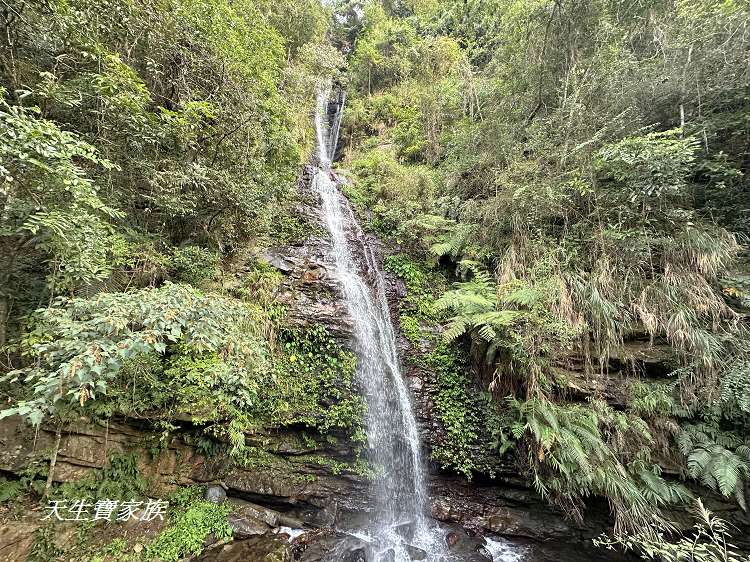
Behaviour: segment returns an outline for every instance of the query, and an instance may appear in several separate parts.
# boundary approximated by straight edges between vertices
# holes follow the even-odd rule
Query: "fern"
[[[565,508],[575,517],[580,515],[577,507],[583,498],[595,494],[609,499],[622,525],[636,525],[638,521],[645,521],[663,505],[684,503],[693,497],[680,483],[669,482],[662,478],[660,467],[643,460],[633,460],[627,465],[622,458],[628,454],[627,450],[619,450],[610,442],[631,442],[634,457],[651,444],[651,437],[646,425],[640,418],[614,411],[604,403],[594,401],[590,406],[558,404],[542,399],[534,399],[523,402],[508,397],[507,404],[517,419],[511,426],[511,433],[517,439],[527,439],[528,449],[526,465],[531,471],[537,490]]]
[[[696,522],[692,529],[683,531],[676,525],[661,519],[652,520],[641,528],[629,533],[617,533],[612,537],[603,535],[593,541],[596,545],[610,549],[618,547],[626,552],[635,550],[643,559],[671,562],[689,561],[694,562],[749,562],[750,558],[739,553],[731,542],[730,527],[728,523],[712,514],[703,504],[700,498],[695,501],[693,515]]]
[[[740,437],[733,433],[719,430],[717,427],[705,424],[685,425],[677,440],[678,446],[686,459],[688,474],[706,486],[720,493],[726,498],[734,498],[742,508],[746,509],[745,487],[750,478],[750,446]]]

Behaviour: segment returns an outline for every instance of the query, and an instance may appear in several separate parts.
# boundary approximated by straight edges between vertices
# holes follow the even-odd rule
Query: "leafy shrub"
[[[401,278],[405,284],[407,292],[406,297],[402,299],[399,306],[402,315],[411,316],[421,322],[430,322],[435,320],[434,298],[433,293],[439,291],[444,282],[441,276],[432,272],[428,278],[425,267],[405,254],[389,255],[384,259],[384,266],[385,270]]]
[[[169,283],[160,288],[100,295],[91,299],[58,299],[50,308],[39,310],[33,318],[33,329],[28,336],[25,354],[38,360],[30,366],[10,373],[6,378],[21,379],[30,386],[31,395],[14,407],[0,412],[0,417],[17,414],[27,417],[35,424],[39,424],[45,415],[59,413],[66,408],[85,408],[87,403],[108,392],[110,385],[127,361],[152,353],[164,354],[177,345],[186,347],[195,353],[221,353],[227,367],[225,372],[233,374],[233,382],[250,390],[247,372],[264,359],[248,324],[253,313],[239,302],[220,296],[207,296],[193,288]]]
[[[668,416],[687,412],[682,412],[678,406],[674,396],[674,384],[669,384],[638,381],[631,381],[628,386],[628,398],[627,402],[628,406],[634,413],[645,416]]]
[[[630,551],[638,553],[643,559],[665,562],[681,562],[685,561],[698,562],[749,562],[750,557],[742,555],[731,542],[731,526],[724,520],[713,515],[703,504],[699,498],[695,504],[693,516],[696,522],[692,529],[681,533],[677,526],[664,522],[656,522],[630,535],[616,535],[612,537],[601,536],[593,542],[599,546],[612,550],[619,548],[626,552]],[[676,534],[679,538],[675,539]]]
[[[114,164],[100,157],[95,148],[75,134],[61,129],[56,123],[39,117],[38,110],[9,105],[4,99],[0,99],[0,154],[4,163],[0,168],[0,178],[6,191],[3,218],[7,222],[0,234],[3,250],[0,254],[5,275],[10,275],[16,267],[17,254],[11,248],[30,246],[43,250],[50,262],[48,284],[52,290],[72,290],[93,281],[106,278],[111,272],[109,245],[111,236],[110,221],[123,215],[101,200],[97,183],[88,176],[82,164],[113,170]],[[7,277],[1,277],[3,286],[11,280]],[[0,98],[4,98],[4,90],[0,90]]]
[[[662,132],[650,133],[643,136],[630,137],[604,147],[599,152],[597,166],[602,174],[611,177],[631,191],[630,197],[633,202],[644,197],[675,196],[687,189],[687,181],[695,163],[695,153],[699,145],[697,140],[691,137],[681,138],[681,131],[673,130]]]
[[[425,205],[436,189],[437,181],[435,173],[426,166],[411,167],[400,164],[388,148],[374,148],[354,159],[351,164],[351,169],[355,176],[354,182],[360,199],[368,202],[367,206],[374,211],[372,223],[375,230],[383,236],[392,237],[416,246],[420,242],[414,238],[415,233],[407,227],[408,221],[424,213],[426,209]]]
[[[220,260],[219,254],[198,246],[186,246],[184,247],[175,249],[170,259],[170,266],[172,273],[178,281],[195,285],[199,285],[204,281],[212,279],[219,272]]]
[[[211,534],[219,541],[231,538],[233,532],[227,521],[230,509],[229,505],[219,505],[206,501],[201,500],[191,502],[184,510],[175,514],[167,527],[145,548],[144,557],[149,560],[156,558],[165,562],[172,562],[191,555],[197,556],[202,552],[206,537]]]

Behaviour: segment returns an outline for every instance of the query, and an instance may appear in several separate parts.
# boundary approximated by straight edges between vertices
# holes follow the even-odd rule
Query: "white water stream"
[[[411,406],[409,392],[401,374],[394,331],[385,294],[382,272],[346,200],[338,190],[336,177],[331,170],[331,164],[336,148],[343,104],[343,96],[331,120],[328,109],[329,93],[324,91],[319,95],[316,119],[319,164],[313,180],[315,188],[321,196],[325,222],[332,241],[331,256],[335,266],[335,273],[352,320],[358,361],[358,381],[367,404],[365,421],[369,460],[380,474],[373,488],[373,512],[367,528],[363,530],[372,540],[368,555],[372,562],[391,561],[410,562],[409,545],[427,551],[427,560],[436,562],[448,559],[442,534],[426,515],[427,497],[417,425]]]
[[[419,433],[408,390],[401,373],[396,344],[396,335],[390,316],[381,268],[348,202],[338,189],[339,180],[331,168],[337,145],[345,98],[342,94],[336,102],[335,111],[329,111],[329,93],[327,89],[319,93],[315,121],[319,160],[312,183],[321,197],[324,220],[331,239],[331,257],[335,267],[335,274],[352,320],[358,363],[358,382],[367,404],[365,420],[369,460],[379,474],[372,491],[372,513],[365,528],[348,531],[349,536],[358,537],[366,549],[368,562],[410,562],[415,559],[437,562],[457,561],[461,558],[448,554],[443,532],[427,514],[428,498],[421,456]],[[507,542],[485,539],[485,550],[494,562],[516,562],[524,559],[525,550]]]

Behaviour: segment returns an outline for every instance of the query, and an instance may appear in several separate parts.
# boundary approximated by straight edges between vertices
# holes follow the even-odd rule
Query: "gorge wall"
[[[267,543],[256,539],[278,527],[300,526],[316,529],[333,529],[345,522],[368,516],[368,475],[354,468],[356,444],[342,438],[335,442],[318,437],[307,427],[271,427],[245,436],[247,444],[253,448],[255,461],[249,466],[239,466],[224,455],[207,456],[190,443],[189,434],[196,422],[188,416],[162,442],[151,420],[121,418],[104,426],[81,421],[63,429],[54,471],[55,483],[76,482],[92,470],[104,468],[113,454],[136,452],[141,473],[149,478],[156,490],[170,490],[177,486],[196,484],[220,485],[235,504],[236,538],[253,537],[254,553],[267,548]],[[606,509],[595,510],[590,523],[583,527],[567,520],[524,485],[511,461],[497,465],[497,481],[468,481],[463,477],[440,470],[436,463],[429,462],[429,483],[432,517],[451,525],[475,549],[480,543],[464,534],[513,537],[531,541],[562,543],[583,543],[606,529]],[[286,307],[285,321],[302,329],[323,325],[345,348],[352,345],[352,324],[332,273],[329,240],[318,228],[301,243],[266,249],[260,258],[284,275],[283,280],[275,290],[275,299]],[[56,429],[44,425],[37,431],[13,417],[0,420],[0,471],[16,479],[53,449]],[[408,385],[412,392],[426,459],[445,436],[431,398],[436,375],[412,360],[422,352],[399,333],[399,345]],[[23,560],[33,541],[33,531],[44,525],[42,512],[34,511],[19,517],[6,513],[0,545],[0,561]],[[304,203],[296,210],[307,221],[322,226],[321,208],[311,185],[311,167],[305,167],[298,186]],[[387,294],[394,321],[398,326],[399,298],[404,295],[404,283],[393,274],[386,274]],[[374,234],[364,238],[378,260],[383,260],[383,249]],[[73,537],[69,524],[59,538],[62,546]],[[308,560],[314,560],[316,549],[311,547]],[[141,531],[134,526],[128,532],[137,535]]]

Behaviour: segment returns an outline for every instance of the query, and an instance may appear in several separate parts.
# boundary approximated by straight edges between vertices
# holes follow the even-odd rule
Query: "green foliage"
[[[353,394],[354,358],[320,328],[287,329],[274,294],[280,274],[255,261],[241,277],[229,269],[267,245],[296,243],[315,231],[295,210],[308,203],[292,193],[298,170],[313,142],[309,117],[320,75],[345,83],[349,94],[343,130],[352,181],[343,188],[371,227],[402,253],[386,259],[386,269],[404,279],[408,294],[400,304],[400,326],[416,352],[438,346],[417,360],[436,374],[433,397],[448,440],[436,457],[467,476],[492,464],[483,457],[512,451],[541,492],[577,516],[589,494],[608,498],[621,521],[644,522],[662,506],[686,500],[684,489],[662,477],[661,466],[678,458],[670,436],[676,433],[685,475],[742,504],[748,476],[748,336],[741,323],[747,307],[743,243],[750,233],[747,168],[748,60],[743,28],[750,15],[745,2],[706,0],[670,3],[555,2],[544,0],[404,0],[341,3],[333,35],[349,58],[349,76],[342,76],[343,56],[325,43],[330,11],[315,0],[180,0],[168,4],[75,0],[45,4],[21,1],[22,17],[6,20],[9,44],[0,57],[4,86],[0,123],[0,348],[10,343],[5,391],[12,406],[0,415],[21,414],[37,424],[48,416],[108,418],[117,413],[161,419],[164,432],[175,429],[175,417],[190,414],[200,425],[194,437],[214,454],[222,441],[238,460],[263,456],[244,436],[261,426],[297,425],[361,438],[362,401]],[[562,374],[573,367],[595,388],[603,377],[637,374],[644,381],[627,383],[624,412],[595,400],[573,404]],[[647,361],[622,362],[629,344],[670,347],[672,379],[652,382]],[[709,559],[726,533],[703,512],[697,556]],[[687,543],[668,543],[662,536],[641,551],[674,560],[687,556]],[[241,301],[163,282],[169,279],[223,289]],[[187,546],[171,535],[162,546],[170,557],[189,553],[198,535]],[[445,293],[442,273],[460,281]],[[432,337],[445,319],[444,343]]]
[[[448,0],[440,2],[366,2],[359,18],[349,2],[341,11],[343,44],[355,44],[349,60],[354,92],[345,123],[355,205],[372,211],[372,226],[414,261],[427,256],[458,283],[442,294],[425,294],[430,311],[420,311],[420,280],[410,283],[409,257],[388,258],[385,266],[405,280],[408,294],[400,306],[400,326],[417,354],[430,346],[435,319],[445,320],[444,342],[470,351],[453,376],[444,376],[443,411],[454,436],[471,435],[472,422],[458,403],[473,396],[472,384],[487,385],[496,411],[513,418],[495,432],[497,451],[512,451],[543,493],[575,515],[581,515],[585,498],[593,494],[608,498],[621,522],[650,520],[663,505],[684,503],[689,496],[681,486],[662,476],[662,468],[684,459],[683,474],[731,498],[746,485],[744,445],[705,433],[707,438],[685,437],[696,422],[708,419],[715,432],[742,436],[748,432],[748,335],[744,327],[746,254],[740,246],[748,238],[746,148],[749,105],[744,77],[749,66],[743,41],[734,33],[750,15],[744,3],[705,1],[671,4],[524,2],[517,0]],[[596,400],[581,401],[581,392],[620,401],[612,381],[627,376],[623,413]],[[651,344],[669,350],[656,364],[635,352]],[[415,173],[431,175],[433,188],[413,194]],[[510,394],[515,401],[506,409],[498,402]],[[673,437],[687,443],[679,454]]]
[[[626,552],[637,552],[643,559],[667,562],[679,562],[683,561],[708,562],[722,561],[727,562],[747,562],[750,558],[741,554],[731,542],[732,529],[730,524],[716,516],[703,505],[699,498],[695,504],[693,516],[696,522],[689,532],[680,533],[677,526],[669,523],[653,524],[630,535],[616,535],[612,537],[602,536],[595,540],[596,545],[612,550],[619,548]],[[677,539],[673,538],[678,534],[682,535]]]
[[[213,535],[218,541],[231,539],[232,531],[226,519],[231,509],[228,505],[220,505],[205,501],[201,499],[200,488],[181,490],[169,498],[171,511],[169,525],[144,549],[144,558],[149,560],[156,559],[166,562],[172,562],[191,555],[199,556],[205,545],[205,540],[208,535]]]
[[[461,264],[472,272],[472,277],[469,281],[457,283],[454,289],[444,293],[435,303],[436,310],[452,313],[443,335],[444,339],[450,342],[467,333],[471,334],[476,344],[484,353],[486,364],[494,366],[498,359],[505,360],[505,368],[496,372],[496,381],[503,374],[523,376],[531,393],[548,384],[547,370],[553,359],[570,349],[573,339],[578,335],[580,327],[575,320],[567,318],[560,314],[565,303],[560,301],[560,277],[548,275],[543,265],[537,279],[527,281],[516,280],[498,285],[477,263],[465,261]]]
[[[720,382],[720,395],[718,401],[728,418],[750,413],[750,342],[745,340],[736,343],[732,348],[725,348],[726,355],[723,364],[724,368]]]
[[[676,415],[684,413],[678,406],[674,394],[674,384],[669,384],[638,381],[631,381],[628,386],[628,397],[627,404],[630,410],[638,415],[645,416],[665,416]]]
[[[510,326],[518,314],[515,310],[496,310],[498,303],[496,288],[489,275],[478,269],[476,273],[470,281],[458,284],[455,289],[448,291],[441,296],[435,304],[437,311],[454,311],[460,313],[452,318],[443,335],[446,340],[450,342],[469,331],[476,329],[479,336],[488,342],[492,342],[497,336],[497,330]]]
[[[399,304],[399,321],[402,332],[420,352],[423,344],[431,348],[429,352],[418,355],[414,360],[435,377],[430,390],[443,431],[438,445],[432,451],[432,457],[444,467],[453,469],[470,479],[475,473],[494,474],[490,461],[491,442],[500,438],[500,421],[493,404],[476,390],[465,373],[466,366],[461,359],[461,354],[458,349],[443,342],[434,336],[437,321],[435,316],[433,291],[437,291],[443,283],[439,276],[405,254],[398,254],[385,257],[385,269],[402,280],[406,288],[406,294]]]
[[[684,195],[687,188],[689,177],[695,165],[695,154],[698,148],[698,140],[691,138],[681,138],[680,132],[675,130],[648,134],[644,136],[626,138],[616,143],[604,146],[599,152],[595,168],[601,173],[612,178],[618,187],[627,189],[631,192],[630,199],[634,202],[648,196],[656,198],[669,195]]]
[[[7,105],[6,100],[0,100],[0,147],[3,202],[2,207],[0,234],[3,250],[0,254],[3,265],[2,286],[17,281],[19,254],[31,247],[40,250],[49,262],[48,284],[55,290],[67,291],[107,276],[111,270],[109,246],[114,235],[109,221],[122,215],[101,200],[98,186],[87,174],[87,167],[100,166],[107,170],[115,170],[113,163],[100,157],[95,148],[74,134],[60,129],[56,123],[39,117],[39,110]]]
[[[456,350],[441,342],[429,353],[423,356],[424,363],[436,377],[436,388],[433,397],[438,415],[446,434],[438,446],[433,449],[432,458],[441,463],[444,468],[451,468],[471,479],[474,473],[482,473],[493,476],[494,472],[489,462],[491,451],[488,446],[491,441],[500,438],[500,419],[492,402],[485,400],[471,387],[469,379],[464,372],[465,366],[461,365]]]
[[[130,562],[127,557],[126,553],[127,549],[127,543],[125,539],[121,538],[116,538],[100,548],[92,555],[90,562],[105,562],[111,559],[117,560],[119,562]]]
[[[92,504],[101,499],[122,500],[131,500],[144,497],[148,489],[149,482],[140,472],[138,466],[138,456],[134,453],[112,454],[106,466],[100,470],[91,471],[84,477],[76,481],[63,484],[55,490],[54,496],[72,500],[86,500]]]
[[[198,285],[205,280],[209,280],[215,276],[219,270],[220,258],[216,253],[197,246],[186,246],[181,248],[177,248],[172,255],[170,261],[170,268],[174,276],[178,281],[195,285]]]
[[[49,471],[48,454],[44,453],[41,456],[33,458],[25,467],[17,473],[20,477],[19,482],[22,490],[28,491],[37,496],[42,496],[46,487],[46,481]]]
[[[404,336],[414,345],[419,345],[422,337],[420,325],[418,319],[412,316],[405,314],[400,314],[399,319],[399,325]]]
[[[432,272],[428,275],[425,265],[411,259],[407,254],[398,254],[385,257],[384,269],[403,280],[407,292],[405,297],[400,303],[400,314],[402,329],[406,323],[407,327],[405,332],[408,338],[410,332],[413,337],[417,336],[415,328],[419,327],[414,323],[425,322],[431,322],[435,321],[434,294],[445,284],[440,275]]]
[[[27,337],[26,354],[39,360],[29,367],[12,372],[7,376],[22,380],[32,390],[31,395],[12,408],[3,411],[2,416],[21,414],[37,425],[45,415],[63,412],[67,408],[83,408],[99,394],[106,394],[111,381],[118,375],[125,362],[152,353],[162,354],[171,353],[174,346],[186,346],[196,353],[220,353],[226,367],[224,371],[238,391],[255,392],[247,373],[262,360],[250,329],[239,335],[252,317],[248,309],[229,299],[216,296],[208,296],[186,286],[168,284],[163,287],[124,293],[102,294],[93,299],[58,299],[52,307],[38,311],[34,318],[34,327]]]
[[[593,493],[607,498],[615,511],[618,529],[633,529],[649,520],[655,505],[680,503],[690,496],[686,490],[661,478],[658,468],[649,471],[649,452],[653,439],[647,424],[640,417],[616,411],[602,402],[592,402],[589,406],[560,404],[534,399],[522,402],[509,397],[508,404],[516,420],[509,427],[514,438],[532,437],[527,446],[526,464],[531,472],[535,486],[539,493],[566,507],[570,513],[581,519],[582,499]]]
[[[425,210],[424,204],[433,194],[436,181],[434,173],[425,166],[406,166],[398,162],[387,149],[374,148],[351,162],[351,170],[356,175],[355,186],[359,193],[354,202],[360,201],[363,207],[373,209],[372,225],[376,232],[384,236],[393,237],[400,241],[416,244],[413,234],[408,227],[408,220],[421,215]]]
[[[0,203],[0,346],[23,335],[23,317],[45,301],[62,294],[81,296],[159,284],[170,272],[179,280],[197,285],[215,276],[217,267],[227,256],[257,242],[294,237],[302,229],[289,218],[297,172],[314,138],[310,116],[319,74],[331,75],[342,59],[330,46],[323,46],[330,13],[318,1],[182,0],[167,5],[114,0],[102,4],[85,0],[41,5],[23,0],[17,7],[24,15],[10,22],[8,32],[15,37],[10,64],[2,64],[1,134]]]
[[[698,424],[694,425],[683,425],[677,439],[679,449],[687,459],[687,469],[690,476],[698,480],[704,485],[720,493],[727,498],[733,497],[743,509],[747,509],[745,494],[745,487],[750,478],[750,440],[736,433],[724,431],[713,425],[707,424]]]
[[[391,85],[400,79],[406,77],[414,64],[417,53],[414,49],[416,38],[416,31],[409,23],[388,17],[379,2],[369,2],[365,9],[362,29],[358,37],[352,60],[354,75],[358,77],[362,88],[369,92]]]
[[[17,480],[10,480],[4,477],[0,477],[0,503],[11,502],[23,493],[23,485],[21,481]]]
[[[276,368],[271,374],[278,382],[275,389],[265,397],[270,407],[268,411],[271,420],[286,425],[302,423],[323,432],[334,430],[344,430],[361,438],[364,404],[361,397],[355,394],[353,388],[356,365],[356,357],[350,352],[344,350],[327,331],[324,327],[317,325],[303,331],[286,330],[282,335],[284,354],[276,364]]]
[[[418,162],[425,160],[429,145],[423,125],[424,117],[418,105],[410,101],[408,97],[396,95],[392,93],[384,93],[374,95],[364,100],[355,99],[345,118],[345,125],[351,127],[360,123],[368,128],[369,132],[375,132],[384,127],[390,127],[389,135],[396,144],[396,155],[399,160]],[[384,173],[386,163],[377,161],[378,157],[382,159],[386,155],[375,152],[369,152],[356,161],[359,168],[369,167],[374,172]]]
[[[47,562],[51,560],[55,560],[60,556],[64,554],[63,550],[56,545],[54,539],[54,532],[52,527],[48,526],[43,526],[34,531],[34,539],[26,559],[27,562]]]

